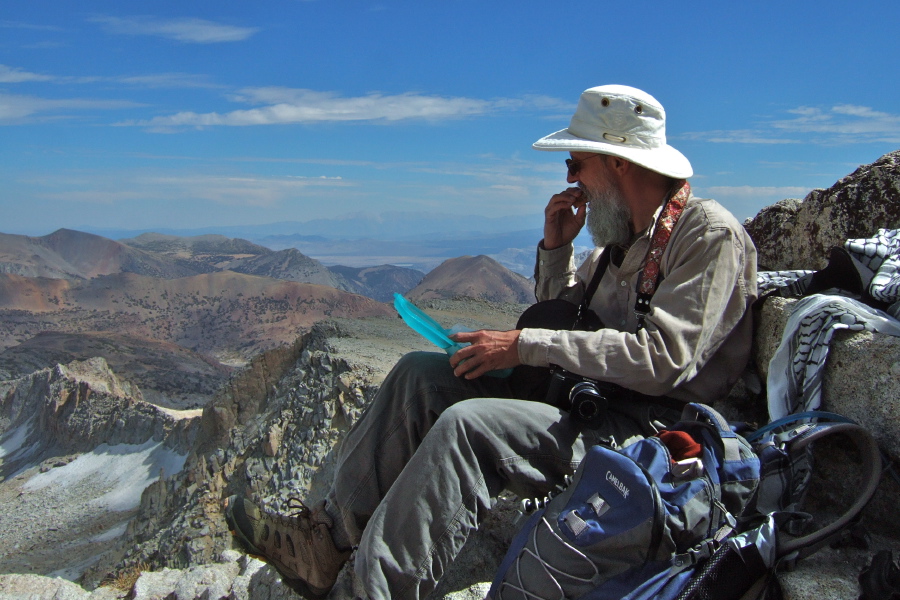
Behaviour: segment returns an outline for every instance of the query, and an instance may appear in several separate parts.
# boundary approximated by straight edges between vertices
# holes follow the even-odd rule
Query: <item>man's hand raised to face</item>
[[[587,210],[587,201],[583,190],[577,187],[572,187],[552,196],[545,210],[545,217],[543,247],[549,251],[572,242],[581,230],[585,223]]]
[[[520,330],[503,331],[485,330],[481,330],[473,332],[462,332],[449,336],[456,342],[472,344],[455,352],[450,358],[450,363],[456,376],[468,379],[474,379],[490,371],[512,368],[520,364],[517,347]]]

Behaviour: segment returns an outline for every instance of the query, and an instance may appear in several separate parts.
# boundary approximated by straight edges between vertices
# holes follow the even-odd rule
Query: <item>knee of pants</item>
[[[473,399],[463,400],[449,407],[441,414],[436,425],[449,433],[451,431],[464,431],[472,429],[476,423],[483,423],[485,418],[480,414],[486,399]]]
[[[443,460],[450,461],[453,468],[482,476],[489,494],[492,498],[505,487],[520,495],[531,496],[549,490],[553,483],[560,482],[565,474],[571,474],[583,454],[583,444],[577,429],[570,426],[557,409],[548,405],[511,399],[478,398],[455,403],[442,413],[425,440],[432,451],[439,450]]]
[[[475,398],[458,402],[448,407],[439,417],[434,426],[433,437],[449,444],[463,439],[467,440],[467,445],[474,446],[486,443],[492,445],[505,442],[509,435],[508,429],[515,416],[508,412],[513,404],[522,401],[494,398]]]
[[[445,457],[441,460],[448,460],[451,454],[455,460],[462,460],[468,462],[481,453],[479,449],[485,445],[484,438],[491,435],[490,429],[477,414],[478,403],[470,400],[464,400],[446,407],[440,414],[423,441],[424,448],[422,448],[424,454],[436,453]]]
[[[382,383],[374,401],[367,410],[369,414],[394,414],[399,410],[402,414],[394,417],[406,420],[416,420],[424,416],[429,423],[449,405],[466,396],[466,391],[458,378],[454,376],[446,354],[420,351],[409,353],[400,358],[391,371]]]
[[[401,378],[406,379],[424,379],[428,381],[434,380],[436,376],[453,376],[447,355],[443,353],[420,351],[415,351],[406,354],[399,359],[388,376],[393,379]]]

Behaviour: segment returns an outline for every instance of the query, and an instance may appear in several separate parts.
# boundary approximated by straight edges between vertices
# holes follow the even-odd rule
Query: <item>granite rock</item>
[[[825,266],[831,248],[842,245],[845,240],[872,237],[879,228],[900,228],[900,150],[883,156],[871,164],[862,166],[827,189],[812,190],[803,200],[787,199],[765,208],[744,224],[757,246],[760,270],[819,269]]]

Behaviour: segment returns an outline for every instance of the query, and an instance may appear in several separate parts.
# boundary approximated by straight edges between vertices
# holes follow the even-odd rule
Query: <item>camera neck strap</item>
[[[576,323],[580,323],[583,315],[589,311],[589,305],[594,294],[599,285],[600,281],[607,270],[611,259],[611,246],[606,246],[602,252],[599,258],[597,267],[588,285],[585,289],[582,299],[578,307],[578,311],[576,317]]]

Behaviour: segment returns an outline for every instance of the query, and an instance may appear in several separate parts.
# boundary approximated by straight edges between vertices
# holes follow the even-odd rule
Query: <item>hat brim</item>
[[[668,145],[651,148],[633,147],[595,141],[579,137],[572,134],[567,129],[563,129],[540,139],[533,144],[533,149],[548,151],[591,152],[617,156],[645,167],[651,170],[676,179],[686,179],[694,174],[689,160],[679,151]]]

